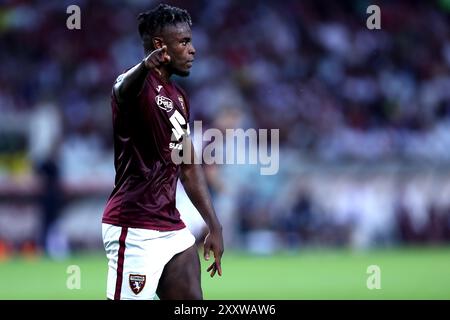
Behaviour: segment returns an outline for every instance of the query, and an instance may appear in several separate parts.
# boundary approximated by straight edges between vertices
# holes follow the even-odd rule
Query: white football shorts
[[[165,265],[175,255],[191,247],[195,242],[195,238],[190,231],[186,228],[174,231],[163,231],[135,228],[121,227],[103,223],[102,226],[102,232],[103,242],[108,260],[107,293],[107,298],[117,300],[150,300],[155,299],[158,283]]]

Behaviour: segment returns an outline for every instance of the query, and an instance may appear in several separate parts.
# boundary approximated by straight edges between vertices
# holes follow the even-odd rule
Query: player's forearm
[[[149,70],[145,65],[143,61],[129,70],[124,74],[118,80],[114,86],[115,95],[119,102],[122,102],[128,99],[137,97],[143,86]]]
[[[222,227],[215,213],[207,186],[203,170],[199,164],[182,164],[182,171],[180,179],[187,194],[190,199],[199,212],[211,231],[221,231]]]

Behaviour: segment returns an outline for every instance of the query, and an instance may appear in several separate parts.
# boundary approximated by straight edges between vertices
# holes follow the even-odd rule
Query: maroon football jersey
[[[180,172],[180,167],[171,160],[172,149],[181,147],[182,136],[189,131],[189,106],[184,91],[173,82],[163,83],[156,72],[152,70],[148,74],[142,89],[136,99],[119,104],[113,93],[111,102],[113,121],[114,143],[115,185],[104,212],[102,222],[119,226],[167,231],[180,229],[185,227],[175,204],[177,182]]]

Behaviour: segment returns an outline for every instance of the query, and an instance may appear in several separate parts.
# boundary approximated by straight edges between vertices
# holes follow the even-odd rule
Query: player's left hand
[[[212,250],[214,254],[214,262],[207,268],[207,272],[210,272],[210,276],[213,278],[217,271],[219,276],[222,276],[221,260],[224,250],[223,242],[223,238],[221,230],[216,231],[210,231],[205,238],[204,245],[204,258],[208,261],[210,257],[209,252]]]

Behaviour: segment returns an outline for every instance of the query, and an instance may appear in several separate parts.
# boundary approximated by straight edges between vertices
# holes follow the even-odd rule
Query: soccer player
[[[175,205],[177,181],[179,177],[186,192],[208,226],[209,232],[204,241],[204,256],[207,261],[212,250],[215,260],[207,269],[212,278],[217,273],[222,276],[221,261],[223,250],[222,228],[214,211],[201,166],[194,162],[195,153],[189,138],[189,102],[185,93],[179,86],[170,80],[171,75],[187,76],[194,60],[195,50],[192,43],[191,18],[187,11],[161,4],[154,9],[138,15],[138,26],[146,57],[139,63],[118,77],[112,89],[112,106],[116,175],[114,188],[105,208],[102,220],[102,235],[108,261],[107,299],[153,299],[157,294],[160,299],[203,299],[200,278],[200,263],[194,237],[184,224]],[[172,152],[186,152],[186,148],[190,148],[190,159],[178,165],[173,159]]]

